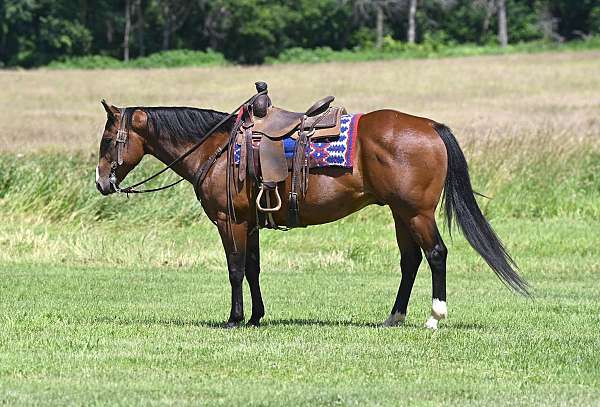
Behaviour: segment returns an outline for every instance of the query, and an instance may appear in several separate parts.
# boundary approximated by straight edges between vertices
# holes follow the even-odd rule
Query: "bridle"
[[[161,191],[172,187],[185,180],[182,178],[172,183],[156,188],[140,190],[136,188],[146,183],[172,168],[198,149],[204,142],[228,120],[237,115],[237,120],[234,126],[234,132],[241,119],[241,109],[250,104],[259,96],[266,93],[266,90],[257,93],[241,104],[210,129],[201,140],[176,159],[159,171],[143,180],[127,187],[122,188],[118,185],[116,171],[124,162],[123,155],[123,151],[128,141],[129,137],[127,122],[125,119],[126,108],[120,108],[120,122],[115,141],[117,159],[111,162],[111,171],[109,177],[109,182],[116,193],[147,193]],[[223,153],[230,143],[230,137],[227,142],[217,148],[215,152],[203,163],[195,177],[194,182],[194,188],[201,184],[209,170],[219,157]]]
[[[115,141],[115,145],[117,153],[117,158],[112,160],[110,165],[111,169],[109,181],[113,189],[118,193],[124,192],[119,187],[117,180],[116,173],[117,168],[123,164],[123,150],[128,140],[128,136],[127,121],[125,117],[126,108],[120,108],[120,124],[117,133]]]

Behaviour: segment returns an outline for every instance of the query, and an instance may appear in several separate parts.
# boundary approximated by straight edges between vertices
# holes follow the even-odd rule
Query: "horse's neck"
[[[219,146],[220,144],[224,143],[228,135],[225,133],[217,132],[204,141],[201,146],[187,157],[180,163],[176,164],[172,169],[180,176],[191,181],[198,171],[201,166]],[[184,154],[196,145],[197,140],[183,138],[175,140],[172,138],[163,137],[150,144],[152,148],[147,152],[165,164],[168,165]]]

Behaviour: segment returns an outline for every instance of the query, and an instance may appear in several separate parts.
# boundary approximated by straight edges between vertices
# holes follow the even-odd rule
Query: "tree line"
[[[266,58],[293,47],[312,48],[327,46],[335,50],[372,47],[381,47],[385,38],[411,43],[430,41],[448,44],[472,43],[479,44],[497,43],[504,46],[511,43],[543,39],[560,42],[596,35],[600,29],[600,3],[595,0],[287,0],[0,0],[0,66],[36,67],[68,57],[87,55],[105,55],[127,60],[163,50],[177,49],[212,50],[222,53],[227,59],[239,63],[261,63]]]

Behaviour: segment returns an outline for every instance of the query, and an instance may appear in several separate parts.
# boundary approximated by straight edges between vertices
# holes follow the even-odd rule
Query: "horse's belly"
[[[376,199],[364,190],[360,176],[351,170],[334,168],[330,168],[310,174],[308,182],[308,188],[305,197],[299,201],[300,222],[304,226],[321,224],[335,221],[351,214],[370,204],[376,203]],[[285,203],[281,210],[273,217],[278,225],[287,225],[287,201],[290,183],[289,177],[286,183],[285,196],[281,196]]]

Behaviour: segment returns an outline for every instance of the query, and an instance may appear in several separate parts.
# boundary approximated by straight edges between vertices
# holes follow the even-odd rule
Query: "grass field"
[[[356,230],[366,217],[312,230],[312,240],[306,241],[307,232],[263,233],[265,247],[263,285],[268,316],[260,329],[221,330],[228,308],[228,283],[216,233],[208,224],[178,228],[121,229],[113,224],[65,229],[58,225],[22,225],[2,232],[0,246],[19,256],[2,256],[0,317],[1,399],[10,404],[169,403],[260,404],[474,404],[553,404],[594,405],[600,401],[599,324],[597,275],[600,271],[596,236],[600,222],[554,220],[546,222],[511,220],[498,224],[499,233],[506,237],[526,276],[535,285],[536,301],[527,301],[510,294],[459,238],[450,245],[449,280],[450,319],[434,334],[421,327],[429,312],[430,275],[424,266],[416,285],[408,322],[404,327],[385,329],[377,327],[389,311],[399,279],[392,226],[384,209],[368,209],[379,221],[369,223],[361,237]],[[275,255],[273,245],[284,242],[294,249]],[[20,234],[25,236],[17,246],[12,240]]]
[[[449,59],[298,66],[131,71],[52,71],[0,72],[0,214],[0,405],[118,404],[317,405],[600,405],[600,284],[600,108],[600,52],[579,52]],[[405,326],[386,329],[379,327],[392,305],[400,277],[392,220],[387,208],[371,207],[337,223],[287,233],[262,231],[262,282],[267,314],[260,329],[222,330],[229,309],[229,282],[217,232],[201,212],[189,186],[154,196],[101,198],[93,188],[95,152],[104,117],[98,100],[103,97],[119,105],[193,105],[227,110],[251,92],[253,80],[268,80],[276,104],[301,109],[328,92],[354,112],[389,107],[431,117],[452,126],[468,157],[476,189],[495,199],[479,201],[533,287],[535,300],[522,299],[507,291],[458,234],[444,237],[449,246],[448,281],[449,317],[434,334],[422,327],[430,308],[431,275],[425,264],[420,269]],[[131,176],[137,179],[157,166],[151,160]]]

